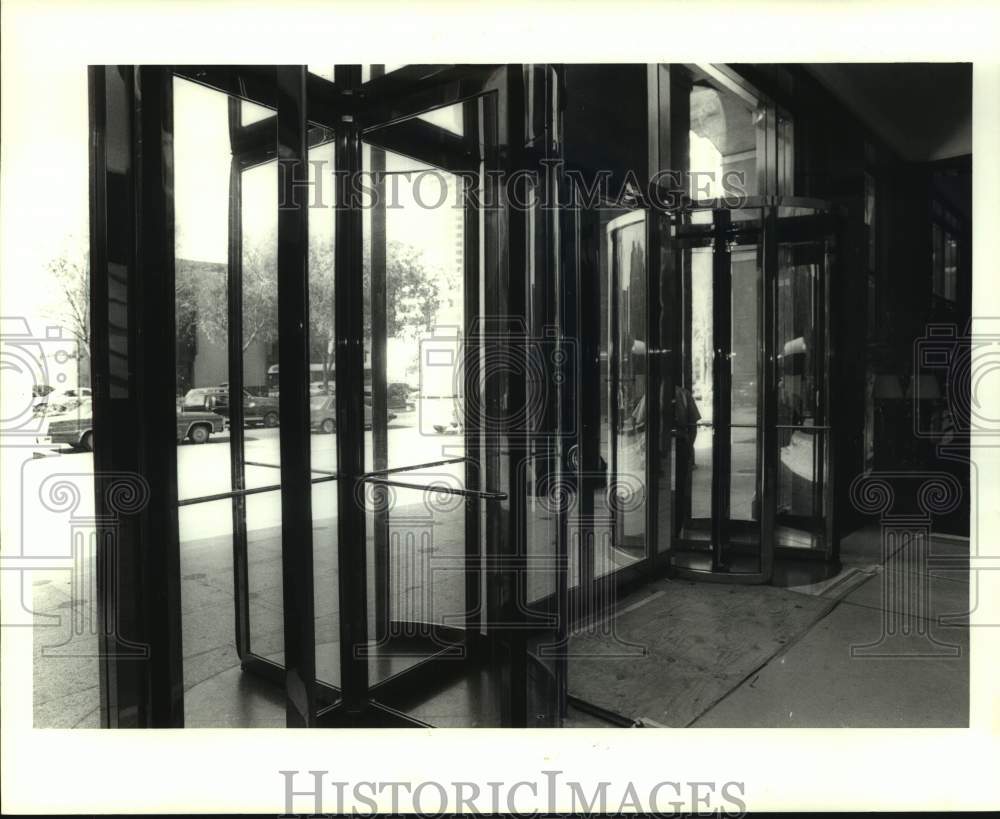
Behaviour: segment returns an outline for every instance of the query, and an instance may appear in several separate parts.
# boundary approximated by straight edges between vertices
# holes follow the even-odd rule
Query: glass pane
[[[311,64],[306,67],[309,72],[329,81],[334,82],[334,65],[315,65]]]
[[[240,107],[240,124],[244,126],[249,125],[275,115],[275,111],[273,109],[250,102],[245,100],[241,100]]]
[[[594,575],[598,577],[641,560],[645,552],[645,412],[646,362],[645,221],[641,212],[615,211],[602,211],[601,280],[601,384],[600,455],[608,476],[604,486],[598,486],[595,501]]]
[[[313,146],[309,151],[309,179],[318,198],[309,212],[309,336],[310,358],[309,392],[310,398],[310,452],[313,477],[317,478],[337,471],[334,348],[335,337],[334,306],[335,269],[334,264],[334,142]],[[312,485],[314,603],[317,679],[337,687],[340,682],[337,501],[337,482],[325,482]]]
[[[528,489],[525,503],[528,568],[527,581],[528,602],[534,603],[544,598],[554,598],[557,587],[556,562],[560,498],[557,492],[551,492],[558,465],[555,455],[555,412],[558,402],[552,363],[556,348],[546,296],[553,289],[554,273],[549,264],[546,244],[547,212],[541,206],[538,183],[531,182],[528,213],[528,329],[530,342],[526,350],[526,404],[536,409],[525,416],[526,430],[532,436],[525,470],[524,483]]]
[[[760,325],[760,272],[756,248],[734,250],[731,254],[732,305],[731,331],[732,337],[731,376],[731,432],[730,517],[735,520],[753,520],[758,518],[756,493],[758,468],[758,453],[757,444]]]
[[[230,444],[224,418],[213,410],[225,404],[217,385],[229,381],[227,296],[230,157],[227,96],[177,77],[173,81],[174,107],[174,174],[177,442],[177,490],[181,501],[231,491]],[[178,507],[185,725],[225,727],[228,721],[212,703],[222,701],[228,711],[239,702],[236,678],[225,672],[240,666],[234,642],[236,608],[233,578],[233,518],[231,499]]]
[[[435,488],[464,489],[466,468],[461,461],[425,467],[427,463],[464,457],[465,431],[462,415],[462,361],[464,332],[464,213],[457,176],[366,145],[363,159],[368,172],[385,167],[384,208],[367,208],[364,214],[366,418],[376,423],[371,404],[374,381],[385,383],[387,410],[385,429],[366,431],[367,469],[413,467],[391,477],[420,488],[367,486],[369,631],[374,651],[369,663],[373,683],[399,672],[442,647],[434,628],[463,629],[465,624],[465,498]],[[373,327],[375,306],[384,310],[385,336],[376,340]],[[375,373],[372,355],[378,341],[384,348],[384,368]],[[381,278],[384,284],[381,306],[374,301],[381,290],[373,286]]]
[[[438,126],[452,133],[460,136],[464,134],[463,119],[464,103],[459,103],[454,105],[433,110],[419,115],[417,118]]]
[[[698,69],[693,69],[694,81],[690,94],[689,168],[691,173],[689,194],[696,200],[714,198],[729,194],[753,195],[759,193],[757,179],[757,107],[731,91],[717,86],[712,79]]]
[[[633,562],[644,557],[645,546],[646,384],[647,360],[645,220],[637,220],[622,227],[614,234],[613,281],[617,289],[614,299],[616,340],[615,345],[615,364],[618,368],[615,456],[619,493],[616,501],[617,527],[614,544],[625,555],[619,555],[620,562]]]
[[[246,526],[247,530],[250,649],[255,654],[278,663],[283,663],[283,603],[281,549],[281,492],[275,491],[246,496]]]
[[[178,448],[178,496],[182,500],[231,490],[228,435],[223,428],[224,418],[213,411],[226,403],[218,387],[229,380],[228,357],[227,272],[230,157],[227,96],[188,81],[174,78],[174,146],[176,342],[177,430],[178,442],[186,444]],[[195,441],[204,441],[205,446],[190,446]]]
[[[338,686],[340,680],[338,566],[337,543],[337,481],[314,484],[312,488],[314,601],[316,652],[315,658],[317,679],[330,685]]]
[[[817,322],[824,314],[823,245],[817,242],[781,243],[778,247],[778,283],[776,325],[778,393],[777,419],[778,473],[775,543],[780,547],[821,548],[824,544],[823,536],[826,473],[829,455],[825,430],[824,384],[826,339],[824,325]]]
[[[691,322],[690,335],[691,387],[689,392],[680,386],[675,395],[676,406],[684,408],[676,412],[679,442],[687,445],[690,476],[680,476],[687,481],[691,518],[710,520],[713,453],[714,347],[713,298],[713,253],[711,248],[696,248],[691,251]]]
[[[279,404],[277,282],[277,164],[272,162],[242,172],[240,224],[242,247],[243,386],[245,479],[247,487],[280,487]],[[283,662],[283,632],[281,566],[281,492],[277,490],[246,497],[250,646],[251,652],[276,662]]]
[[[778,361],[778,424],[813,425],[816,417],[819,382],[817,377],[821,360],[817,353],[817,342],[815,320],[819,295],[819,266],[815,261],[820,250],[816,245],[779,245],[779,261],[776,330]]]

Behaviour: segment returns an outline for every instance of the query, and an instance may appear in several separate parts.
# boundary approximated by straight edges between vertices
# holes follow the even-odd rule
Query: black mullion
[[[830,429],[822,434],[826,444],[826,454],[825,463],[827,467],[826,484],[824,495],[824,514],[826,518],[825,534],[827,541],[825,545],[827,558],[833,561],[839,560],[839,533],[834,494],[834,486],[836,418],[833,413],[831,382],[831,368],[837,352],[836,342],[831,329],[837,326],[834,320],[835,316],[830,315],[826,323],[824,341],[826,348],[822,357],[823,421]],[[822,277],[823,309],[825,316],[834,307],[831,295],[832,277],[834,273],[837,249],[835,236],[829,235],[833,225],[831,218],[825,218],[828,234],[823,243]]]
[[[105,496],[99,485],[99,475],[110,473],[110,448],[95,444],[111,426],[111,407],[109,391],[109,347],[108,210],[107,114],[108,102],[107,72],[115,70],[104,66],[90,66],[88,72],[89,143],[89,196],[91,280],[89,309],[91,332],[91,364],[94,417],[94,432],[95,512],[99,513],[101,500]],[[118,667],[114,653],[113,617],[116,610],[116,588],[105,580],[114,574],[108,570],[112,556],[105,544],[106,534],[98,529],[96,579],[99,662],[100,721],[103,728],[114,728],[119,726]]]
[[[777,503],[779,450],[777,425],[778,417],[777,384],[778,376],[777,351],[778,271],[778,230],[777,207],[767,207],[762,210],[763,228],[761,235],[763,244],[763,305],[761,321],[761,335],[763,370],[758,398],[762,418],[759,430],[763,455],[763,473],[758,490],[759,498],[760,570],[764,583],[770,579],[773,567],[775,522]]]
[[[560,346],[563,356],[563,380],[558,389],[558,412],[557,461],[559,493],[557,515],[557,574],[556,605],[558,621],[556,671],[559,684],[559,718],[565,720],[567,709],[569,628],[572,617],[570,579],[574,541],[571,532],[580,532],[579,521],[573,519],[569,507],[570,487],[574,488],[578,506],[580,499],[580,469],[571,464],[570,451],[579,452],[578,412],[579,360],[578,283],[578,231],[577,210],[572,207],[562,207],[558,213],[558,318]],[[579,579],[579,549],[577,553],[578,583]]]
[[[663,342],[661,336],[661,326],[660,281],[662,276],[660,218],[658,212],[650,209],[645,213],[646,237],[646,341],[647,347],[645,365],[646,433],[645,437],[646,529],[645,558],[651,570],[658,548],[659,526],[659,476],[661,460],[660,443],[660,420],[662,416],[660,385],[663,375]]]
[[[177,508],[177,451],[175,437],[175,387],[172,378],[163,378],[162,373],[176,373],[173,165],[173,78],[169,68],[143,66],[136,69],[136,87],[138,176],[138,211],[137,284],[134,306],[136,341],[134,372],[140,435],[138,440],[139,472],[146,480],[151,498],[141,519],[141,569],[146,641],[150,647],[147,674],[149,727],[182,727],[184,723],[180,553]]]
[[[482,310],[484,321],[480,325],[480,361],[497,361],[501,354],[499,324],[506,311],[505,291],[501,283],[502,244],[506,238],[506,224],[498,208],[487,208],[483,214],[484,234],[483,239]],[[490,365],[480,374],[484,405],[475,420],[483,434],[485,486],[500,487],[503,479],[502,456],[503,432],[501,428],[503,393],[502,372]],[[503,591],[500,570],[501,545],[505,540],[504,511],[502,501],[495,500],[486,503],[484,550],[486,557],[486,629],[491,642],[497,637],[495,623],[502,622]],[[496,93],[484,102],[481,110],[484,152],[484,197],[486,201],[499,202],[500,180],[491,171],[501,170],[498,141],[501,93]]]
[[[765,445],[764,425],[765,421],[765,409],[762,390],[766,390],[767,357],[766,346],[764,339],[767,325],[766,312],[769,302],[767,293],[768,279],[765,272],[766,264],[765,259],[766,249],[764,239],[764,219],[761,218],[761,229],[755,242],[758,283],[756,288],[758,325],[757,364],[756,369],[758,386],[755,421],[756,433],[756,453],[755,486],[757,501],[757,534],[760,539],[761,554],[765,548],[761,520],[761,510],[766,502],[761,493],[768,455]],[[763,561],[762,553],[758,559]]]
[[[229,190],[227,289],[228,311],[228,337],[227,341],[229,397],[230,457],[231,488],[235,493],[232,500],[233,572],[234,578],[235,634],[237,654],[241,660],[251,651],[250,632],[248,550],[246,517],[244,448],[245,444],[243,392],[244,386],[243,372],[242,245],[242,176],[234,136],[239,131],[240,101],[233,97],[228,97],[229,132],[233,156],[231,160]]]
[[[463,239],[464,327],[462,399],[465,453],[465,487],[471,490],[481,490],[482,463],[481,422],[468,416],[481,410],[481,379],[480,366],[481,344],[480,309],[480,210],[476,202],[481,180],[479,160],[476,160],[476,176],[459,177],[464,186]],[[480,498],[470,497],[465,502],[465,605],[467,640],[474,642],[480,633],[482,612],[482,561],[481,526],[482,504]],[[465,103],[463,107],[463,132],[468,143],[478,145],[480,129],[480,104],[479,100]]]
[[[825,406],[828,389],[828,382],[823,376],[827,354],[826,331],[826,315],[827,303],[825,293],[826,272],[824,261],[825,251],[818,262],[813,263],[816,272],[812,282],[813,292],[813,328],[812,341],[813,399],[815,403],[815,422],[819,427],[827,424]],[[813,474],[813,519],[823,516],[823,501],[826,479],[823,468],[826,445],[826,434],[820,433],[815,436]],[[822,536],[823,525],[814,523],[813,530],[817,536]],[[829,549],[830,544],[824,536],[824,549]]]
[[[278,154],[279,158],[278,265],[279,363],[281,378],[278,408],[281,416],[280,439],[284,648],[286,675],[286,718],[288,727],[313,727],[316,717],[315,636],[313,581],[310,417],[308,397],[309,369],[308,202],[305,191],[297,190],[307,178],[306,66],[281,66],[276,69],[278,100]]]
[[[181,639],[180,564],[176,506],[177,478],[173,378],[162,378],[163,370],[173,374],[175,357],[172,80],[168,69],[113,66],[90,70],[91,198],[91,325],[93,334],[95,511],[98,519],[97,598],[100,653],[101,721],[105,727],[183,727],[183,675]]]
[[[607,355],[608,377],[609,456],[608,475],[608,503],[612,548],[624,546],[624,537],[619,538],[619,527],[623,527],[623,521],[618,509],[618,497],[617,484],[619,479],[618,456],[620,415],[619,402],[621,356],[620,351],[620,283],[621,271],[618,267],[620,237],[618,232],[607,232],[605,227],[605,233],[608,237],[608,252],[607,267],[609,274],[607,283],[608,291],[608,348]]]
[[[355,117],[345,115],[337,128],[335,159],[337,178],[342,187],[335,217],[335,322],[337,390],[336,395],[338,495],[338,561],[339,571],[341,684],[344,708],[353,715],[364,711],[368,697],[368,665],[365,649],[368,641],[367,612],[366,534],[365,510],[361,504],[363,488],[358,481],[365,471],[364,432],[364,305],[362,212],[351,194],[353,183],[362,170],[362,147],[360,131]],[[355,92],[361,85],[361,68],[358,64],[335,67],[336,84],[345,92]]]
[[[600,215],[595,208],[578,209],[578,274],[579,285],[577,303],[581,333],[580,338],[580,373],[579,388],[580,400],[577,413],[579,436],[577,483],[580,495],[578,526],[579,538],[579,557],[580,611],[573,613],[575,617],[588,617],[593,608],[593,586],[595,571],[595,492],[599,488],[600,464],[600,333]],[[605,469],[602,483],[609,479]]]
[[[731,308],[731,258],[728,233],[730,222],[729,210],[718,210],[714,212],[715,232],[715,243],[713,255],[713,328],[714,344],[713,429],[712,520],[713,571],[724,571],[729,537],[728,527],[731,455]]]
[[[526,212],[511,197],[512,191],[508,190],[503,215],[507,223],[507,244],[503,247],[506,264],[501,265],[502,287],[506,288],[508,325],[505,342],[514,361],[522,363],[521,367],[513,366],[508,370],[506,427],[508,451],[508,523],[507,538],[503,546],[506,556],[502,584],[508,590],[504,603],[507,670],[504,723],[508,727],[527,727],[527,709],[528,662],[526,637],[523,627],[527,598],[526,569],[527,565],[525,504],[526,494],[527,434],[530,422],[522,412],[527,400],[526,358],[528,354],[526,282],[527,263],[526,252],[527,230]],[[524,167],[525,149],[524,109],[525,105],[524,70],[520,64],[510,64],[506,68],[501,123],[500,145],[507,150],[507,170],[513,174]]]
[[[387,376],[386,372],[387,318],[386,262],[387,240],[385,197],[385,180],[386,158],[383,150],[372,145],[370,152],[371,173],[375,190],[374,202],[371,210],[370,269],[372,404],[372,426],[373,470],[388,470],[388,437]],[[373,537],[375,637],[378,641],[389,636],[391,570],[390,566],[388,493],[386,488],[376,484],[374,488]],[[371,65],[372,78],[384,75],[383,65]]]

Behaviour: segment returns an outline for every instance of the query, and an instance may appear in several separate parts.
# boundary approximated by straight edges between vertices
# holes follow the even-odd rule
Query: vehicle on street
[[[92,401],[86,401],[70,412],[51,418],[48,425],[48,435],[52,443],[68,444],[74,448],[86,451],[93,451]],[[182,413],[178,407],[176,415],[176,439],[179,444],[188,439],[191,443],[199,444],[206,443],[212,434],[223,432],[224,420],[220,415],[210,412],[186,411]]]
[[[310,426],[311,430],[330,434],[336,432],[335,405],[335,395],[322,395],[310,397]],[[364,406],[364,429],[371,429],[373,418],[373,413],[370,401],[366,400]],[[394,412],[387,412],[387,421],[393,421],[396,417]]]
[[[185,394],[181,405],[182,412],[187,413],[193,411],[213,412],[225,418],[229,418],[229,391],[227,386],[193,388]],[[255,424],[267,427],[277,427],[279,423],[279,403],[276,397],[254,395],[244,389],[243,394],[243,403],[244,423],[248,425]]]

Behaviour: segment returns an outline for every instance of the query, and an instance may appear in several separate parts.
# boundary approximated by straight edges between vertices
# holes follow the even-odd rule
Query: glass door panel
[[[687,382],[675,390],[677,438],[683,445],[685,466],[678,465],[683,496],[687,507],[685,525],[702,533],[698,539],[707,539],[711,520],[715,430],[713,423],[715,383],[715,340],[713,314],[713,252],[711,247],[695,247],[690,252],[690,328],[684,346],[690,361]]]
[[[465,401],[464,363],[467,341],[466,291],[468,275],[479,279],[479,258],[466,263],[468,219],[461,176],[413,157],[427,155],[426,139],[462,137],[463,117],[478,110],[476,102],[423,113],[417,119],[427,125],[398,131],[392,126],[373,134],[363,149],[363,167],[373,195],[362,219],[365,281],[365,453],[371,482],[366,483],[363,500],[367,507],[367,560],[370,685],[377,686],[407,672],[422,662],[454,656],[467,628],[467,585],[477,566],[468,562],[467,506],[477,502],[466,494],[466,411],[478,411],[478,403]],[[391,143],[398,151],[379,147]]]
[[[762,546],[759,489],[762,471],[760,449],[763,288],[760,243],[761,211],[755,207],[743,210],[709,210],[710,221],[704,217],[675,225],[673,253],[682,275],[680,285],[683,320],[680,324],[681,380],[674,390],[674,438],[678,452],[673,476],[675,500],[673,520],[676,541],[671,548],[671,564],[683,571],[718,573],[747,581],[762,574]]]
[[[648,336],[646,325],[646,310],[648,301],[646,267],[646,212],[602,211],[602,222],[608,218],[602,237],[601,319],[601,469],[607,473],[606,486],[599,488],[595,498],[595,531],[594,576],[598,578],[639,562],[646,557],[646,407]]]
[[[823,552],[827,549],[829,429],[826,386],[828,350],[826,304],[827,272],[827,243],[825,237],[808,228],[818,218],[799,209],[780,208],[778,230],[776,327],[777,371],[778,476],[776,510],[776,544],[790,552]]]
[[[793,207],[770,206],[712,210],[712,218],[675,224],[673,253],[683,274],[681,299],[685,316],[681,340],[684,386],[676,390],[674,435],[679,451],[673,479],[676,503],[673,523],[679,539],[670,552],[677,569],[745,582],[766,582],[770,577],[774,557],[832,556],[833,533],[829,469],[830,433],[827,386],[829,351],[827,300],[831,242],[829,221],[814,208],[798,203]],[[693,398],[701,431],[710,430],[711,447],[701,435],[688,447],[690,422],[686,409]]]

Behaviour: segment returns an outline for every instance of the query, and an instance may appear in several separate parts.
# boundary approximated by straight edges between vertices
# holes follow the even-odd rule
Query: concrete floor
[[[969,581],[967,570],[939,571],[915,564],[904,548],[883,562],[878,529],[856,531],[842,542],[843,572],[836,578],[816,585],[789,588],[733,586],[662,580],[619,602],[617,618],[577,635],[569,670],[569,692],[646,725],[710,727],[960,727],[968,725],[969,680],[968,639]],[[280,727],[284,722],[281,692],[240,671],[233,641],[234,625],[230,546],[218,542],[186,544],[182,586],[187,724],[191,727]],[[35,615],[34,720],[37,727],[96,727],[98,723],[96,637],[88,626],[90,594],[80,603],[64,571],[47,576],[37,572],[25,594]],[[262,531],[251,566],[254,643],[259,653],[281,658],[279,554]],[[414,715],[438,724],[489,725],[496,717],[476,699],[490,699],[486,682],[470,677],[455,690],[413,707]],[[327,592],[317,591],[318,659],[324,678],[336,683],[335,560],[316,566]],[[968,557],[965,542],[933,539],[931,556]],[[608,723],[572,708],[566,726],[596,726]],[[435,608],[438,615],[460,601],[436,586]],[[446,555],[461,548],[451,537],[435,536],[434,544]],[[415,583],[401,605],[416,606],[421,597]],[[887,629],[910,630],[910,637],[883,639]]]
[[[630,642],[644,646],[647,655],[570,660],[569,692],[628,719],[670,727],[967,727],[969,719],[969,577],[967,569],[938,570],[917,564],[906,546],[883,561],[877,528],[853,533],[842,544],[844,569],[839,576],[821,584],[784,589],[769,587],[697,586],[677,581],[663,581],[620,602],[614,637],[580,634],[578,644],[610,650]],[[967,543],[932,538],[930,557],[968,558]],[[570,725],[595,728],[601,721],[574,708]]]

